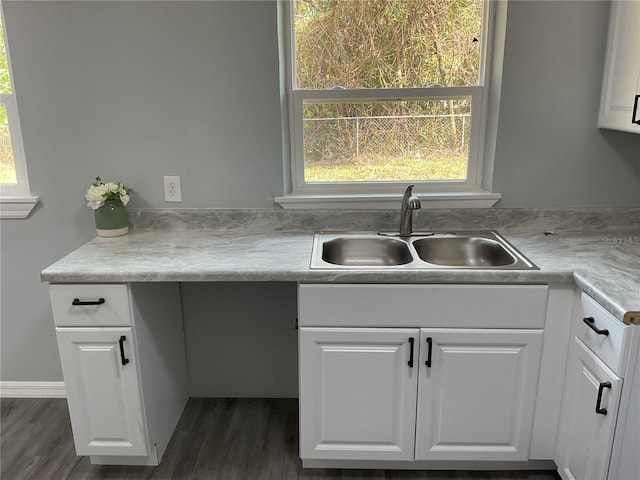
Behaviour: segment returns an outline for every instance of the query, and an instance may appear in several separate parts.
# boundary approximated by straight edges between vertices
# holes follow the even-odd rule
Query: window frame
[[[482,35],[480,68],[478,84],[473,86],[451,87],[435,87],[392,89],[346,89],[324,90],[300,89],[296,87],[293,0],[279,1],[279,26],[281,81],[281,92],[286,109],[283,113],[283,143],[285,162],[285,184],[286,194],[274,200],[285,208],[396,208],[402,193],[408,185],[415,184],[414,193],[431,206],[454,207],[491,207],[501,198],[500,194],[490,192],[493,162],[486,162],[487,152],[495,142],[495,128],[488,129],[488,110],[497,111],[497,99],[490,99],[489,94],[494,53],[501,33],[497,26],[498,8],[506,8],[506,2],[484,0]],[[468,169],[466,181],[410,181],[305,183],[304,178],[303,120],[303,103],[330,101],[355,102],[393,100],[434,100],[471,97],[472,106]]]
[[[16,184],[0,183],[0,219],[12,218],[22,219],[27,218],[39,200],[39,197],[32,195],[29,184],[26,159],[19,115],[15,92],[15,86],[11,64],[11,60],[4,13],[2,2],[0,3],[2,27],[4,32],[5,49],[7,56],[7,64],[11,81],[12,93],[0,92],[0,104],[6,107],[9,130],[16,174]]]

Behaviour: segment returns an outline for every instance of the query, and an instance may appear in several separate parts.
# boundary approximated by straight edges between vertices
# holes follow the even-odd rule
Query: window
[[[28,182],[25,158],[17,107],[10,68],[10,64],[5,33],[4,17],[0,3],[0,218],[26,218],[39,199],[31,195]]]
[[[286,83],[288,87],[291,170],[291,194],[276,200],[284,206],[292,208],[316,205],[327,207],[338,206],[393,207],[408,184],[416,184],[415,192],[424,199],[438,201],[442,205],[491,206],[501,196],[487,192],[487,182],[483,181],[490,169],[484,162],[488,91],[488,60],[491,56],[496,2],[468,0],[298,0],[283,3],[285,58]]]

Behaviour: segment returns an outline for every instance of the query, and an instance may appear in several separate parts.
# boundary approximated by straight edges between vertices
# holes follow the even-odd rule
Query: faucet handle
[[[415,185],[409,185],[406,189],[403,198],[402,202],[403,206],[411,210],[421,209],[420,199],[412,194],[412,190]]]
[[[413,185],[408,185],[404,193],[403,199],[406,198],[410,197],[412,194],[412,189],[416,186],[412,184]]]

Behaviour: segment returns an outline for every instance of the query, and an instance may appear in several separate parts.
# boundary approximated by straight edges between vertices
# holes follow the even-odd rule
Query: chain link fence
[[[334,118],[304,118],[304,140],[305,162],[337,161],[361,157],[369,158],[390,157],[405,157],[425,158],[437,152],[458,153],[468,151],[470,132],[470,114],[395,116],[342,117]]]

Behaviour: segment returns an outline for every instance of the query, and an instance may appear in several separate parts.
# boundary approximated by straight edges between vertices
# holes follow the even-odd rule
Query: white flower
[[[105,205],[105,200],[120,200],[125,207],[128,204],[130,200],[128,189],[119,183],[111,182],[103,183],[99,177],[97,177],[95,182],[90,186],[85,195],[87,202],[87,206],[95,210]]]
[[[105,187],[106,192],[118,192],[120,189],[120,185],[116,183],[111,182],[107,182],[109,183],[104,184],[104,189]]]
[[[103,206],[105,202],[103,195],[102,188],[93,186],[88,189],[88,190],[85,196],[87,200],[87,206],[95,210]]]

